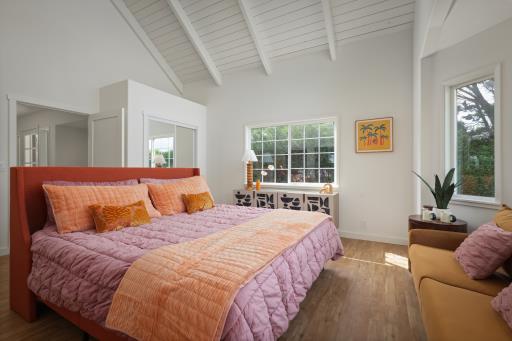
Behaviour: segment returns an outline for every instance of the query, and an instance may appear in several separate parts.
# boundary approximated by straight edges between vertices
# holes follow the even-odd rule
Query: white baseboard
[[[10,255],[9,254],[9,248],[7,247],[0,247],[0,256]]]
[[[346,231],[339,231],[340,236],[346,238],[364,240],[380,242],[393,244],[404,245],[408,245],[408,239],[399,237],[390,237],[373,234],[362,233],[358,232]]]

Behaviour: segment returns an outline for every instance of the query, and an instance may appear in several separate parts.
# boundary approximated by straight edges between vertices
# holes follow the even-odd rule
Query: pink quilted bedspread
[[[202,237],[220,230],[232,227],[266,213],[266,209],[221,205],[213,209],[191,215],[181,214],[153,219],[151,224],[135,228],[127,228],[120,231],[98,234],[93,231],[78,232],[60,235],[53,225],[35,233],[32,237],[33,267],[28,280],[29,288],[44,300],[80,313],[84,317],[104,324],[113,295],[128,267],[137,259],[150,250],[166,245],[179,243]],[[289,323],[298,312],[300,303],[328,260],[343,256],[343,248],[334,224],[327,218],[302,240],[274,260],[266,269],[259,273],[239,291],[229,312],[222,335],[223,340],[274,340],[285,332]]]

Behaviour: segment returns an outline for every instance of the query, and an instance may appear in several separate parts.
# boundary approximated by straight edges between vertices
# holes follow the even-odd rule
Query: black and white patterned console
[[[267,208],[276,209],[274,208],[298,210],[318,211],[332,216],[337,227],[338,225],[339,193],[327,194],[319,194],[318,192],[306,191],[299,191],[269,190],[265,189],[259,191],[235,190],[233,199],[235,205]]]

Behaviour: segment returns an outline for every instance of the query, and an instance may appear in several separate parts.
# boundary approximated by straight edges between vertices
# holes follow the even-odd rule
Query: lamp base
[[[246,190],[252,190],[253,188],[253,165],[252,161],[248,161],[246,167],[246,177],[247,181],[246,186],[245,185]]]

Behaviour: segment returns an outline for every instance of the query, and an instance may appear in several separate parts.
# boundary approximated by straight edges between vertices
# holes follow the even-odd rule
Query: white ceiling
[[[17,115],[20,116],[33,113],[39,111],[43,110],[43,108],[36,106],[27,105],[19,103],[17,105],[16,111],[17,109]]]
[[[427,36],[425,42],[423,53],[423,57],[425,57],[463,41],[512,17],[512,0],[436,0],[432,8]]]
[[[262,67],[262,72],[271,73],[271,65],[274,60],[296,56],[315,51],[331,49],[331,59],[335,58],[336,47],[348,41],[388,31],[411,28],[414,16],[414,0],[121,0],[113,0],[117,7],[135,31],[144,31],[139,36],[150,51],[154,50],[157,61],[161,56],[167,65],[161,65],[163,69],[171,68],[169,75],[179,87],[184,83],[207,79],[212,79],[218,84],[222,84],[222,75],[237,70],[255,67]],[[329,29],[333,32],[329,41]],[[330,55],[326,51],[326,59]]]

